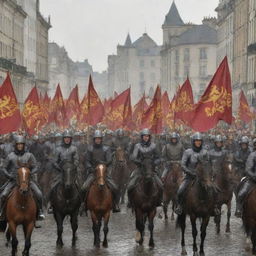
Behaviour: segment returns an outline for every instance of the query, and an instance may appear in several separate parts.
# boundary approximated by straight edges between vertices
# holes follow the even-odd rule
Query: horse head
[[[153,179],[154,169],[154,165],[152,159],[148,159],[146,158],[142,160],[142,168],[143,176],[145,177],[145,181],[147,182],[151,182]]]
[[[61,165],[62,173],[63,185],[64,183],[65,190],[71,190],[75,181],[76,177],[76,171],[72,162],[68,161],[63,161]]]
[[[24,195],[28,193],[29,189],[30,179],[30,170],[26,167],[20,167],[18,170],[17,185],[18,183],[20,193]]]
[[[116,150],[115,155],[115,161],[122,165],[125,164],[126,160],[126,158],[125,151],[120,147],[119,146]]]
[[[97,165],[96,170],[96,181],[98,186],[99,186],[102,190],[105,185],[106,181],[107,169],[106,165],[102,164],[98,164],[100,165]]]

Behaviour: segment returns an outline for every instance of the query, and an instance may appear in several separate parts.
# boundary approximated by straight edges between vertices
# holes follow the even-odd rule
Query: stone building
[[[82,62],[75,62],[69,57],[67,52],[64,47],[60,47],[57,43],[49,43],[49,94],[52,98],[54,96],[57,84],[60,84],[64,98],[68,98],[71,91],[76,84],[78,85],[80,99],[82,99],[84,95],[87,91],[88,86],[89,76],[92,75],[93,81],[96,89],[99,94],[104,98],[107,94],[107,76],[106,72],[100,73],[94,72],[92,67],[89,63],[87,59]]]
[[[48,30],[50,27],[50,23],[43,18],[39,11],[39,1],[33,0],[0,0],[0,84],[6,76],[6,72],[10,71],[11,76],[18,101],[22,106],[29,92],[34,85],[38,85],[38,90],[45,93],[48,89]]]
[[[256,107],[256,55],[256,0],[249,0],[249,11],[248,18],[249,16],[248,29],[248,49],[247,47],[248,55],[248,70],[247,89],[247,96],[249,96],[249,99],[253,107]]]
[[[190,78],[193,88],[195,99],[199,98],[205,89],[212,76],[216,70],[216,53],[217,43],[216,18],[205,18],[202,25],[197,25],[184,22],[181,18],[175,3],[173,2],[162,27],[163,31],[163,44],[161,52],[161,86],[168,91],[171,96],[175,94],[176,88],[184,82],[187,77]]]
[[[144,92],[147,94],[155,88],[160,82],[160,66],[161,62],[160,51],[161,47],[156,44],[153,39],[149,37],[148,33],[144,33],[140,38],[133,42],[132,41],[129,34],[128,34],[124,45],[117,45],[117,55],[108,55],[108,80],[109,96],[113,96],[114,92],[120,93],[131,86],[132,98],[132,102],[135,103],[140,99]]]

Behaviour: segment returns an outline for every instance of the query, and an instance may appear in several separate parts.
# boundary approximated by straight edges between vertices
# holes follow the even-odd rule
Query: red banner
[[[152,131],[150,132],[157,134],[162,132],[163,125],[162,122],[163,116],[162,116],[161,91],[160,86],[157,86],[154,96],[150,105],[146,112],[145,111],[142,117],[142,128],[148,128]]]
[[[69,97],[66,103],[66,113],[67,123],[71,124],[75,121],[77,121],[78,117],[78,116],[80,113],[79,95],[78,94],[78,86],[76,85],[71,92]]]
[[[20,112],[19,107],[14,90],[12,84],[9,73],[7,73],[7,76],[5,80],[0,88],[0,134],[6,134],[17,130],[20,128],[22,120]]]
[[[192,88],[189,80],[188,78],[179,90],[176,96],[175,109],[175,119],[183,121],[185,124],[189,124],[191,120],[191,116],[193,116],[194,108],[194,102]]]
[[[246,123],[250,123],[253,119],[253,113],[251,111],[248,103],[244,93],[243,90],[241,90],[239,100],[239,108],[238,115],[240,120],[245,122]]]
[[[36,87],[34,87],[29,94],[24,104],[23,112],[22,113],[24,124],[29,135],[37,134],[40,129],[46,124],[47,118],[42,108],[41,109],[40,100]],[[42,98],[41,96],[41,100],[43,101]]]
[[[231,81],[229,69],[228,64],[227,57],[225,57],[216,72],[207,88],[205,92],[197,104],[194,111],[193,117],[191,120],[190,126],[195,130],[200,132],[204,132],[209,130],[215,127],[220,119],[230,124],[232,123],[232,96]]]
[[[147,110],[148,106],[147,101],[146,103],[145,92],[142,97],[139,101],[134,107],[133,116],[133,121],[135,125],[137,130],[139,130],[141,126],[142,117],[144,112]]]

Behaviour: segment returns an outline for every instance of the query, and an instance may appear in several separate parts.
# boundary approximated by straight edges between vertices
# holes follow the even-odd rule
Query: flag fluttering
[[[145,92],[142,97],[134,107],[133,116],[133,121],[136,128],[136,129],[140,129],[142,120],[143,113],[147,110],[148,106],[147,102],[146,101]]]
[[[243,91],[244,90],[241,90],[239,100],[239,105],[238,116],[240,120],[246,123],[250,123],[251,122],[253,118],[253,114],[250,109],[247,100]]]
[[[216,126],[220,119],[229,124],[233,123],[232,122],[232,96],[231,81],[228,63],[226,56],[220,65],[203,95],[197,104],[196,104],[192,119],[191,118],[190,126],[195,130],[200,132],[204,132],[209,130]]]
[[[0,134],[6,134],[17,130],[21,127],[22,120],[16,96],[14,91],[9,73],[7,73],[7,76],[5,80],[0,88]]]
[[[80,105],[79,101],[78,86],[76,85],[72,90],[66,103],[65,110],[66,108],[66,118],[67,122],[65,122],[71,124],[75,121],[77,121],[78,117],[78,116],[80,113]]]
[[[43,108],[41,107],[40,100],[37,89],[36,87],[33,87],[26,100],[25,101],[23,110],[22,114],[24,125],[29,135],[37,134],[43,126],[44,125],[45,125],[47,121],[47,117],[43,111]],[[42,94],[41,96],[41,101],[43,101]]]
[[[146,111],[144,113],[142,117],[142,127],[140,128],[148,128],[150,129],[152,133],[156,133],[157,134],[162,132],[163,125],[162,122],[163,117],[162,112],[162,107],[161,100],[162,102],[161,95],[161,91],[160,86],[157,86],[154,96],[150,105]]]

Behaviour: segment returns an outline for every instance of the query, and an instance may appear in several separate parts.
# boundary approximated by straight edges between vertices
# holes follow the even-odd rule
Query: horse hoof
[[[59,240],[56,242],[56,244],[58,248],[62,248],[64,244],[63,241]]]
[[[104,248],[108,248],[108,242],[106,241],[104,241],[102,245],[103,245]]]
[[[153,242],[149,243],[150,250],[151,248],[152,250],[155,246],[154,242]]]
[[[184,246],[182,249],[181,255],[187,255],[187,252]]]
[[[199,256],[198,252],[194,252],[193,255],[194,256]]]
[[[141,235],[139,231],[137,231],[135,237],[136,244],[137,243],[139,243],[141,239]]]
[[[100,247],[100,243],[96,243],[95,246],[95,248],[99,249]]]
[[[200,252],[200,256],[205,256],[205,253],[204,252]]]
[[[226,233],[230,233],[230,231],[231,233],[230,228],[226,228]]]
[[[9,243],[7,242],[6,241],[5,245],[8,249],[9,246]]]

